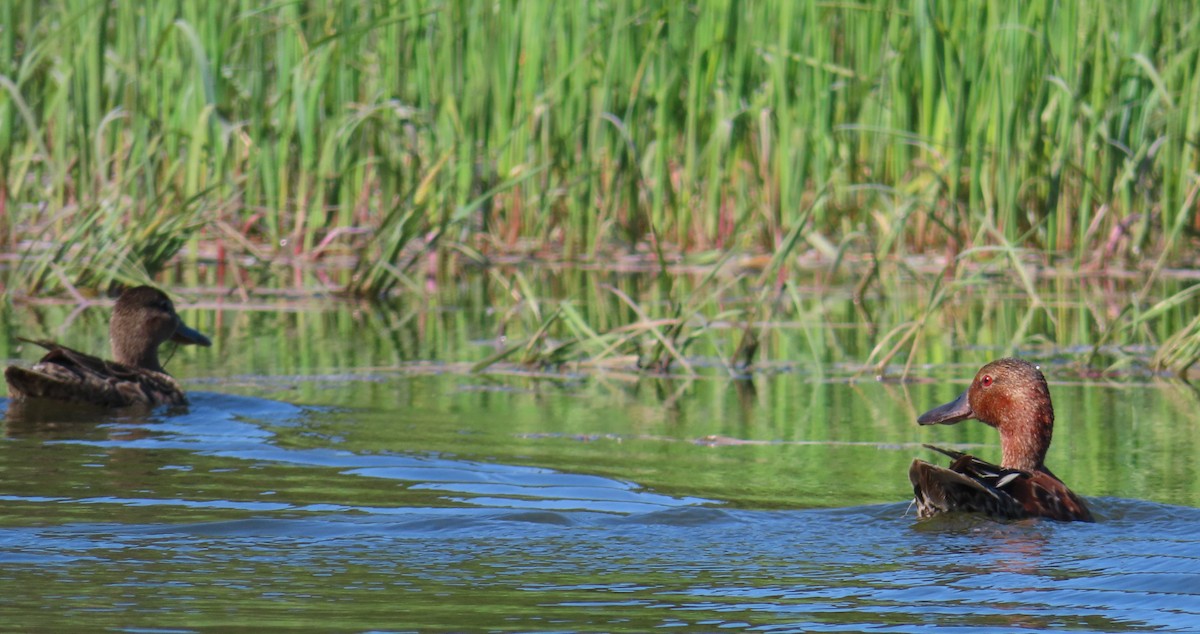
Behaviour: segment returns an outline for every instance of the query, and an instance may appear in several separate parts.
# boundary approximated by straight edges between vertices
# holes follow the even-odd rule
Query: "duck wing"
[[[925,445],[954,459],[948,469],[915,459],[909,470],[920,519],[951,511],[979,512],[998,519],[1017,519],[1029,517],[1044,517],[1065,521],[1092,521],[1092,517],[1085,503],[1048,471],[1029,472],[1001,467],[961,452]]]
[[[908,473],[913,486],[919,518],[927,518],[942,513],[954,511],[978,512],[999,519],[1020,519],[1028,516],[1023,506],[1011,495],[998,486],[1009,474],[988,472],[982,477],[975,477],[973,473],[938,466],[915,458]],[[987,464],[970,456],[964,456],[969,460]]]
[[[102,359],[49,341],[24,340],[42,347],[49,351],[31,368],[9,367],[4,371],[10,394],[16,399],[29,398],[42,398],[60,401],[88,403],[104,407],[124,407],[137,405],[184,404],[186,399],[178,383],[170,375]]]
[[[1006,485],[1005,489],[1011,496],[1022,504],[1028,515],[1049,518],[1061,521],[1079,521],[1092,522],[1094,519],[1087,505],[1082,498],[1069,489],[1065,484],[1047,471],[1036,471],[1031,473],[1024,474]]]

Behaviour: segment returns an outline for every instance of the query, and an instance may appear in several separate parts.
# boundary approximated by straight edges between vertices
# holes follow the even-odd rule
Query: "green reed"
[[[102,207],[119,218],[170,189],[182,200],[203,194],[192,237],[218,239],[212,224],[222,222],[284,254],[310,255],[327,238],[370,263],[393,264],[427,231],[501,250],[526,242],[592,258],[612,245],[652,240],[682,251],[771,248],[798,220],[815,190],[826,187],[834,196],[804,231],[836,241],[861,222],[869,232],[898,234],[886,247],[895,255],[949,242],[954,247],[1020,240],[1020,245],[1088,261],[1118,227],[1128,228],[1140,247],[1186,250],[1178,236],[1198,223],[1186,196],[1194,189],[1197,72],[1198,12],[1185,3],[922,2],[687,4],[626,0],[603,3],[471,3],[322,0],[266,6],[254,2],[44,3],[5,3],[0,72],[10,88],[0,92],[6,208],[13,240],[25,239],[41,210]],[[381,230],[385,235],[368,242],[338,229]],[[388,231],[398,213],[410,230]]]
[[[221,263],[261,281],[334,256],[357,262],[341,283],[352,294],[377,297],[414,284],[430,252],[442,268],[522,253],[600,261],[634,250],[655,261],[720,252],[818,252],[845,266],[865,260],[858,294],[885,287],[886,262],[921,253],[947,253],[947,262],[970,263],[975,249],[998,248],[1086,266],[1097,263],[1136,268],[1147,252],[1173,263],[1195,261],[1197,135],[1200,130],[1200,12],[1189,4],[888,0],[856,3],[616,0],[600,3],[314,0],[266,5],[252,1],[137,3],[14,0],[0,7],[0,240],[25,256],[13,288],[100,287],[149,279],[170,262]],[[656,331],[657,359],[668,359],[680,332]],[[668,298],[681,313],[655,316],[693,324],[685,297]],[[758,308],[787,304],[776,281]],[[927,313],[894,343],[912,344]]]

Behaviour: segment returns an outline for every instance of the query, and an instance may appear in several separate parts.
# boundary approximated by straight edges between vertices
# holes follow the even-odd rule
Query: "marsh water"
[[[1092,289],[1050,284],[1053,309],[1032,309],[1021,293],[1001,288],[961,300],[929,333],[905,381],[891,365],[882,381],[862,364],[887,328],[867,326],[851,294],[842,288],[806,296],[807,308],[770,331],[752,372],[730,373],[719,358],[738,328],[715,329],[691,353],[697,376],[645,376],[619,367],[530,370],[518,364],[468,371],[522,328],[482,281],[392,305],[267,295],[245,303],[208,294],[180,295],[183,318],[214,337],[213,349],[178,349],[167,366],[190,390],[191,406],[138,414],[24,409],[4,399],[6,430],[0,453],[0,629],[15,631],[432,631],[645,631],[653,629],[760,631],[1200,631],[1200,395],[1184,382],[1143,371],[1108,351],[1103,373],[1077,362],[1086,352],[1082,325],[1104,305]],[[956,395],[983,361],[1014,352],[1040,360],[1049,380],[1059,420],[1048,464],[1092,504],[1097,523],[997,522],[965,515],[918,522],[909,506],[908,465],[913,458],[937,459],[921,443],[939,443],[995,458],[1000,451],[993,431],[974,421],[950,427],[918,428],[915,415]],[[53,304],[10,308],[1,357],[28,362],[37,355],[16,336],[47,337],[84,349],[104,350],[108,308]],[[874,314],[911,311],[902,297],[876,305]],[[605,322],[603,299],[582,305],[594,322]],[[1198,307],[1180,306],[1181,320]]]

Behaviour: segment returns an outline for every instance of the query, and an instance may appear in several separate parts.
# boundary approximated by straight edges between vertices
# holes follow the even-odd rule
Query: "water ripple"
[[[1032,521],[999,523],[967,515],[917,523],[906,502],[828,509],[771,511],[736,509],[702,498],[663,494],[621,479],[425,453],[363,453],[326,446],[284,447],[275,431],[311,414],[309,410],[270,402],[201,395],[187,416],[157,420],[112,422],[104,434],[55,435],[44,447],[79,447],[113,459],[113,469],[92,468],[127,494],[97,494],[86,486],[65,486],[50,493],[0,493],[0,508],[26,520],[0,526],[0,575],[9,603],[33,606],[53,602],[59,614],[80,619],[112,614],[104,626],[122,627],[135,612],[151,613],[160,626],[186,626],[199,606],[238,605],[249,614],[294,615],[298,627],[327,626],[336,615],[328,606],[365,601],[377,619],[404,630],[454,622],[468,629],[591,630],[676,628],[769,631],[1011,631],[1015,630],[1200,631],[1200,510],[1117,498],[1094,498],[1095,525]],[[167,473],[192,487],[157,490],[147,484]],[[220,472],[227,487],[209,495],[202,474]]]

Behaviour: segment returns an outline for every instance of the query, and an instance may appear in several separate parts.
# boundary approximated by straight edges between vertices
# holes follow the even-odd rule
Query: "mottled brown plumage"
[[[1075,494],[1043,464],[1052,438],[1054,417],[1048,386],[1038,367],[1022,360],[1006,358],[985,365],[977,374],[968,390],[951,402],[928,411],[917,419],[920,424],[951,424],[975,418],[997,429],[1001,438],[1002,461],[998,466],[963,453],[930,447],[951,457],[953,461],[948,469],[915,459],[909,471],[918,509],[918,516],[922,518],[949,511],[971,511],[1005,519],[1044,517],[1059,520],[1093,521],[1091,514],[1084,500]]]
[[[10,396],[17,400],[40,399],[91,404],[103,407],[151,406],[186,403],[186,398],[180,386],[162,367],[158,357],[158,346],[167,341],[205,346],[212,345],[208,338],[183,324],[169,298],[159,290],[147,285],[126,290],[117,300],[110,323],[110,343],[115,361],[108,361],[47,341],[30,341],[49,351],[33,368],[8,367],[5,372]]]

